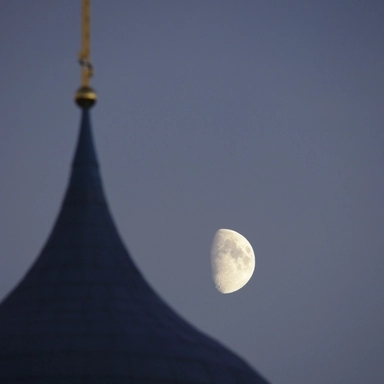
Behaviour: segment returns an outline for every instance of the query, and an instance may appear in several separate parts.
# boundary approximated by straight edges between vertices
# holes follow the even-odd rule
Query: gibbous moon
[[[212,276],[216,287],[220,292],[225,294],[234,292],[240,289],[250,280],[255,268],[255,256],[251,245],[245,237],[235,231],[228,229],[219,229],[216,233],[213,240],[211,251],[211,256]]]

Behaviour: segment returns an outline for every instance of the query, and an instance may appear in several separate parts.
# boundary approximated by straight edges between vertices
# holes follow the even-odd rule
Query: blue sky
[[[241,355],[273,383],[349,384],[384,381],[384,318],[383,297],[384,241],[383,110],[384,90],[384,5],[378,1],[209,1],[98,1],[92,1],[92,59],[95,69],[94,85],[100,100],[92,112],[93,128],[106,194],[119,231],[139,268],[153,287],[179,314]],[[0,1],[0,173],[2,181],[0,191],[0,298],[6,295],[18,282],[39,253],[54,223],[66,186],[81,117],[72,97],[80,82],[77,54],[80,48],[80,2],[41,1]],[[257,258],[256,272],[248,284],[238,292],[225,296],[215,290],[211,277],[209,254],[213,235],[220,228],[230,228],[243,234],[252,244]]]

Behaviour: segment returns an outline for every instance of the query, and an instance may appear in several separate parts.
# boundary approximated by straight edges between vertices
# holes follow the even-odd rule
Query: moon
[[[211,256],[212,276],[217,290],[224,294],[235,292],[241,288],[249,281],[253,274],[256,265],[254,252],[251,245],[246,238],[237,232],[229,229],[219,229],[214,236],[211,251]]]

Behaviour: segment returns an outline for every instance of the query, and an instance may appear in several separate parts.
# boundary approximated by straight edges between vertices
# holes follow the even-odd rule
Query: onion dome
[[[243,360],[217,342],[203,334],[177,315],[149,286],[132,260],[118,233],[108,208],[104,194],[92,137],[89,108],[83,108],[79,138],[73,161],[69,183],[59,215],[48,239],[39,256],[20,283],[0,305],[0,382],[10,384],[38,384],[121,383],[150,384],[160,383],[194,384],[267,384],[265,380]]]

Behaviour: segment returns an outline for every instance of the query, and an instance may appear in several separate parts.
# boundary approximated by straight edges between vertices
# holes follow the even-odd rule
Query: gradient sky
[[[200,0],[158,1],[93,0],[92,55],[95,72],[93,83],[100,97],[92,113],[94,134],[107,198],[121,236],[145,277],[160,295],[184,318],[237,352],[274,384],[352,384],[384,382],[384,170],[384,3],[380,1],[312,1],[304,0],[256,1]],[[76,61],[80,45],[80,1],[36,0],[0,1],[0,220],[0,298],[14,287],[38,255],[55,221],[68,180],[70,165],[77,138],[80,114],[72,99],[79,82],[79,67]],[[217,292],[211,279],[209,253],[214,233],[221,227],[240,231],[251,243],[258,259],[255,274],[248,284],[235,294],[223,295]]]

